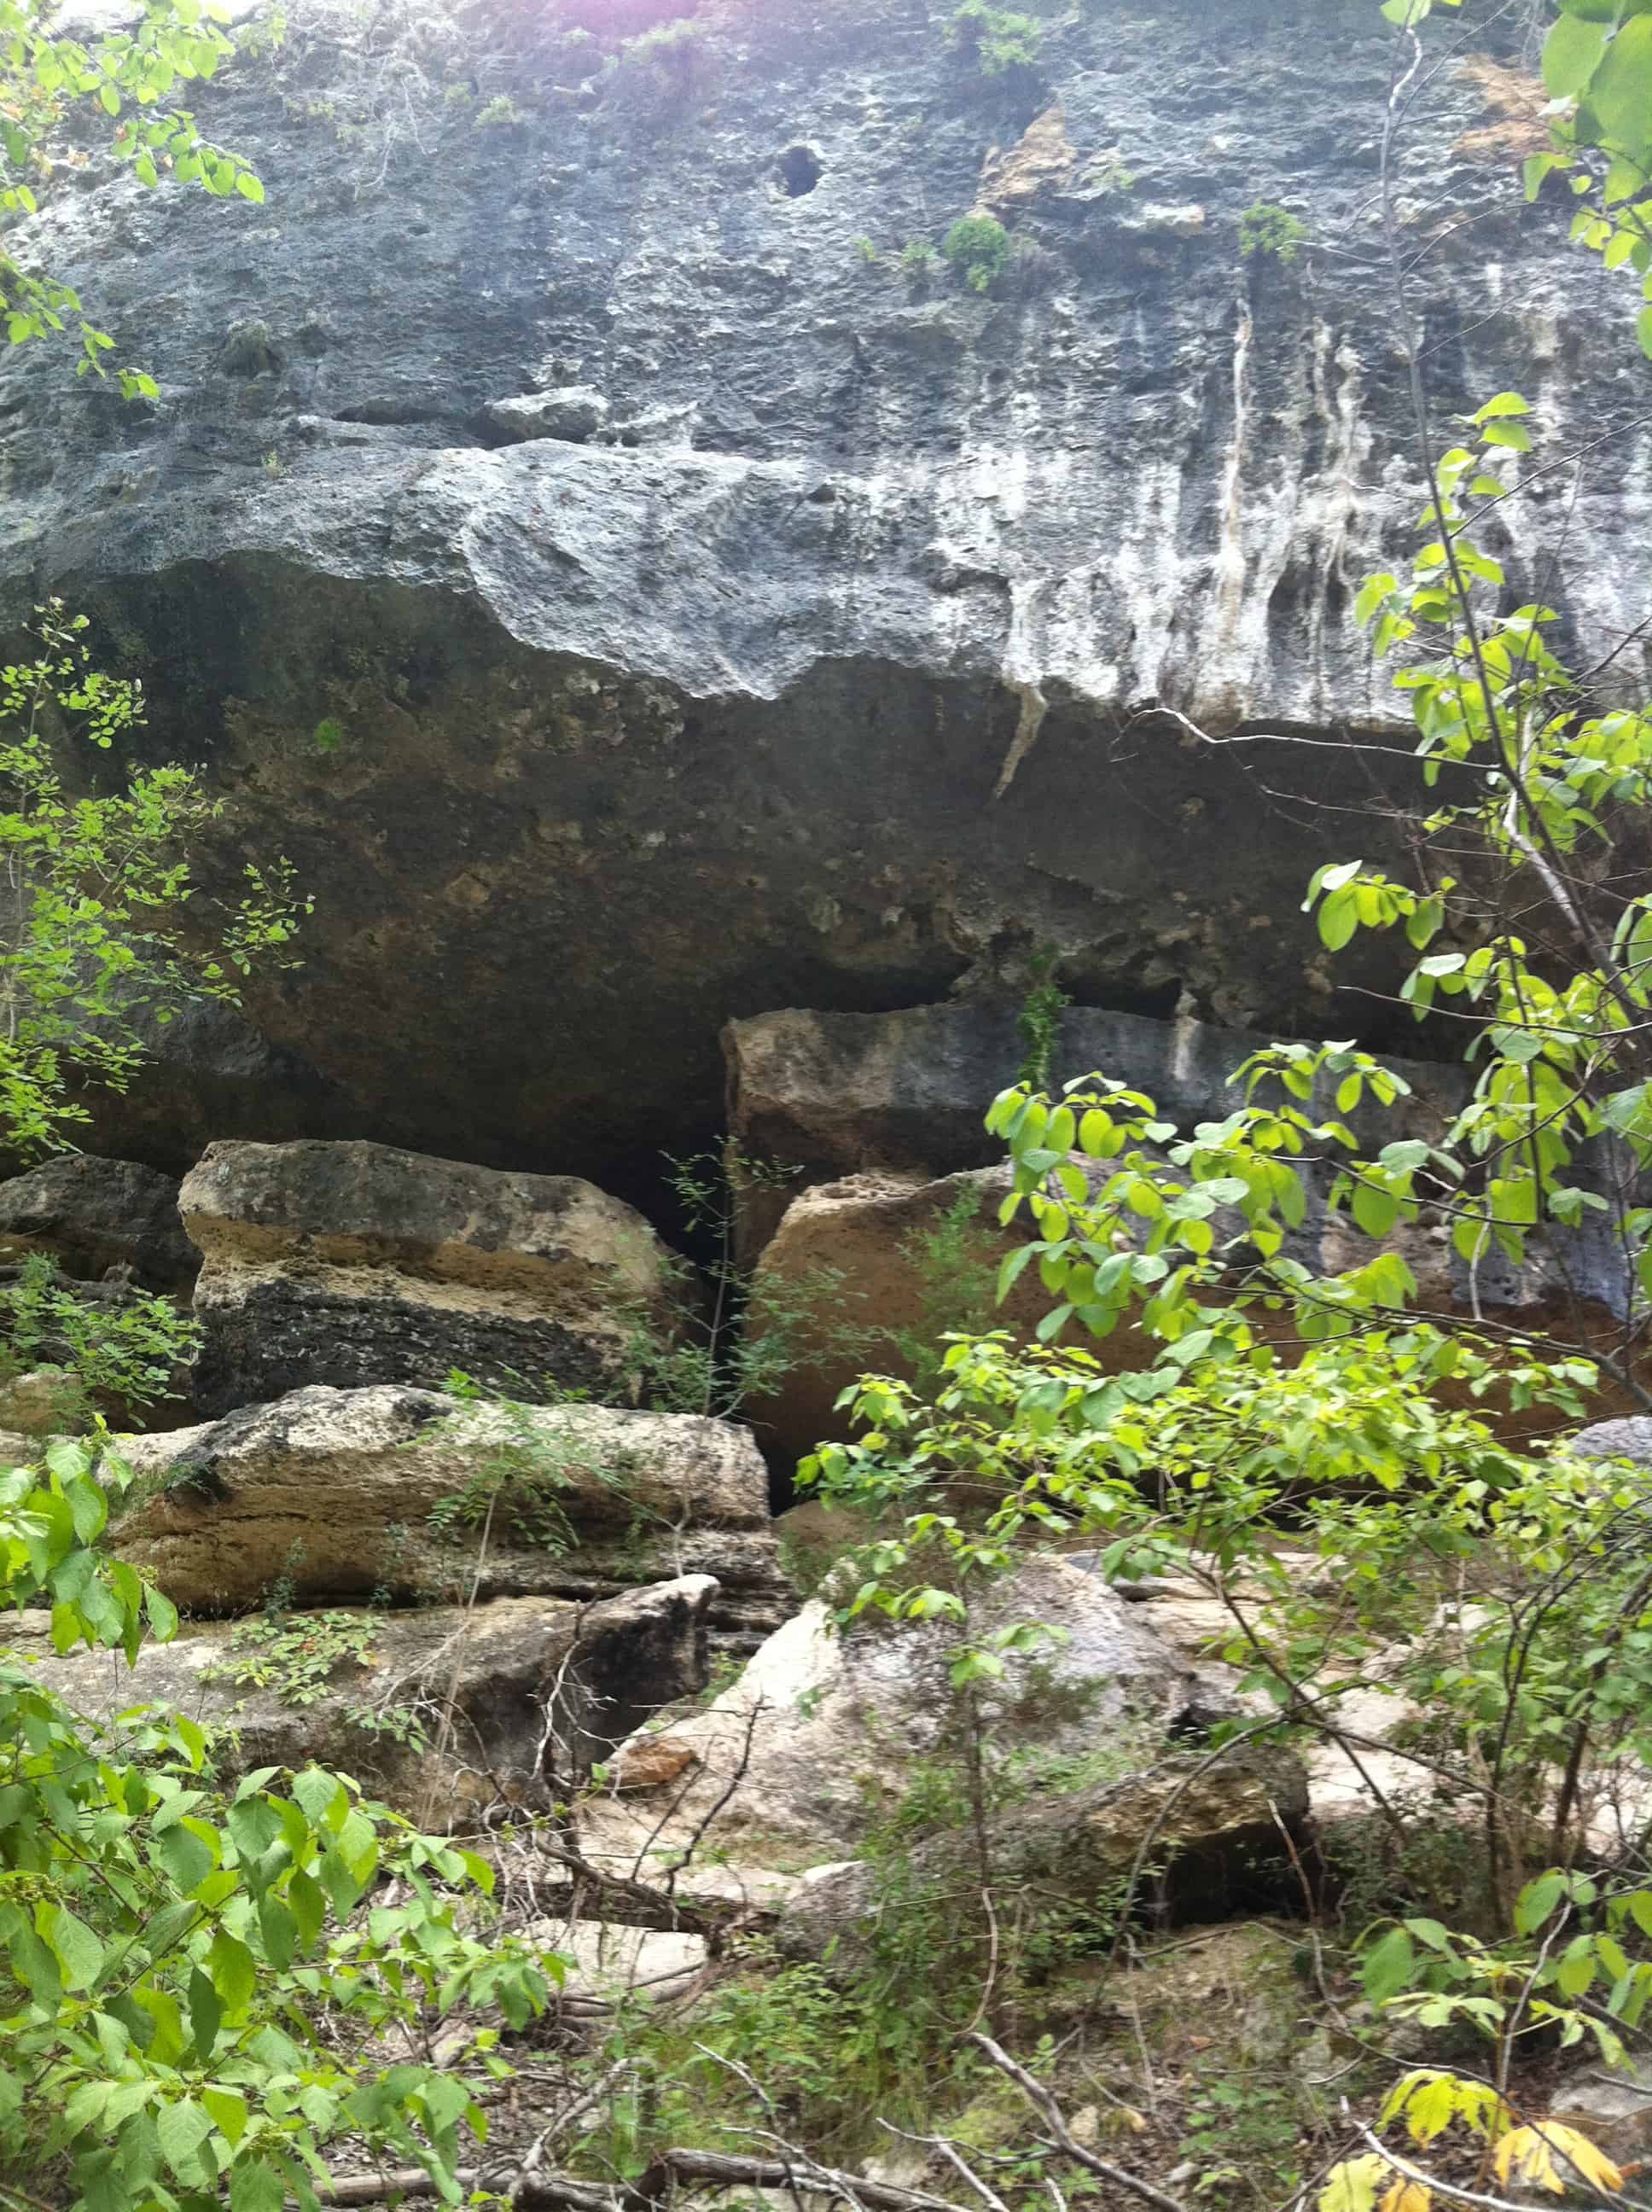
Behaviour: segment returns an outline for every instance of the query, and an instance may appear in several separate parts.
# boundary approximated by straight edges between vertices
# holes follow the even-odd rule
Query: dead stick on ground
[[[993,2064],[1015,2085],[1044,2121],[1062,2153],[1077,2163],[1158,2209],[1157,2212],[1187,2212],[1181,2202],[1140,2178],[1099,2157],[1073,2139],[1053,2094],[984,2033],[975,2031],[968,2039],[984,2052]]]

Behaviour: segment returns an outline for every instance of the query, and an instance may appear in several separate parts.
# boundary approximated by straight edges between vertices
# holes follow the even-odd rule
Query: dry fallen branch
[[[1073,2138],[1053,2094],[982,2032],[973,2032],[969,2039],[1017,2087],[1047,2125],[1056,2145],[1066,2157],[1098,2176],[1158,2209],[1157,2212],[1187,2212],[1180,2201],[1143,2179],[1096,2155]]]

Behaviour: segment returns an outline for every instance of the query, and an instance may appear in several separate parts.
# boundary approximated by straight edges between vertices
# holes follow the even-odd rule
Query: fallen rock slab
[[[1124,1884],[1138,1863],[1156,1870],[1144,1890],[1172,1921],[1209,1920],[1278,1905],[1297,1881],[1288,1840],[1303,1832],[1309,1809],[1307,1782],[1300,1764],[1288,1754],[1245,1746],[1212,1759],[1190,1753],[1166,1759],[1127,1778],[1055,1793],[990,1817],[985,1837],[993,1878],[1008,1891],[1035,1885],[1040,1910],[1118,1911]],[[780,1917],[776,1941],[790,1955],[830,1959],[834,1972],[851,1971],[868,1955],[865,1924],[879,1904],[879,1872],[865,1860],[817,1869],[798,1887]],[[902,1897],[909,1902],[958,1896],[980,1887],[978,1840],[966,1826],[915,1845],[902,1875]]]
[[[576,1177],[509,1174],[364,1142],[303,1141],[278,1145],[228,1143],[211,1145],[179,1191],[184,1229],[203,1257],[194,1306],[204,1335],[194,1384],[197,1404],[215,1415],[316,1382],[344,1389],[390,1382],[436,1387],[454,1369],[501,1395],[538,1400],[551,1386],[600,1392],[623,1376],[628,1343],[638,1326],[669,1328],[668,1255],[652,1228],[635,1210]]]
[[[869,1620],[842,1634],[832,1631],[826,1606],[813,1601],[769,1638],[734,1684],[707,1708],[625,1743],[610,1765],[618,1786],[587,1814],[586,1853],[621,1861],[646,1850],[665,1858],[704,1831],[704,1845],[749,1858],[777,1844],[787,1857],[845,1857],[918,1778],[921,1764],[945,1747],[955,1705],[948,1678],[948,1651],[957,1631]],[[1029,1619],[1045,1622],[1066,1639],[1011,1661],[1004,1680],[983,1689],[983,1709],[999,1738],[1020,1747],[1031,1788],[1041,1772],[1107,1770],[1117,1774],[1156,1758],[1168,1730],[1201,1711],[1192,1669],[1102,1583],[1054,1559],[1036,1559],[1004,1579],[978,1607],[973,1630]],[[630,1786],[632,1768],[665,1753],[654,1786]]]
[[[982,1125],[995,1095],[1016,1080],[1027,1054],[1015,1000],[981,997],[875,1014],[785,1009],[730,1023],[723,1031],[731,1136],[738,1154],[793,1171],[790,1181],[755,1180],[741,1192],[740,1253],[749,1264],[774,1234],[788,1202],[808,1186],[872,1171],[902,1171],[927,1182],[999,1161],[1004,1147]],[[1163,1116],[1185,1127],[1227,1114],[1239,1101],[1228,1079],[1246,1059],[1272,1040],[1262,1033],[1182,1018],[1166,1019],[1074,1006],[1059,1016],[1050,1058],[1053,1083],[1101,1072],[1124,1079],[1154,1098]],[[1419,1113],[1437,1115],[1459,1102],[1467,1087],[1461,1068],[1394,1060],[1412,1085]],[[1397,1125],[1383,1127],[1382,1138],[1405,1133]]]
[[[88,1717],[106,1722],[143,1704],[190,1716],[212,1732],[214,1765],[225,1779],[264,1765],[334,1765],[422,1824],[452,1830],[496,1810],[540,1805],[548,1778],[580,1771],[658,1705],[695,1693],[707,1677],[710,1577],[683,1577],[592,1606],[540,1596],[380,1613],[282,1614],[267,1622],[197,1624],[168,1644],[146,1643],[129,1669],[116,1653],[82,1650],[60,1657],[52,1650],[49,1615],[24,1614],[8,1633],[12,1654],[33,1662],[39,1679]],[[319,1698],[301,1705],[291,1699],[282,1654],[307,1631],[339,1644],[341,1656]]]
[[[192,1613],[251,1612],[278,1583],[301,1604],[364,1600],[380,1589],[398,1599],[458,1600],[474,1590],[483,1596],[597,1596],[685,1573],[714,1573],[720,1582],[717,1626],[766,1632],[789,1595],[778,1571],[763,1462],[747,1431],[706,1417],[647,1413],[584,1404],[545,1407],[474,1401],[388,1384],[353,1391],[319,1384],[192,1429],[122,1440],[120,1453],[138,1480],[109,1540],[119,1554],[151,1572],[173,1601]]]
[[[189,1291],[200,1263],[178,1216],[178,1180],[140,1163],[81,1154],[63,1154],[0,1183],[0,1262],[45,1253],[69,1275],[92,1281],[114,1270],[146,1288],[163,1291]]]

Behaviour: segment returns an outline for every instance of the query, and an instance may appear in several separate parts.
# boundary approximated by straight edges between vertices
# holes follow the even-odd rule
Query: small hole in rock
[[[804,196],[814,190],[822,174],[822,164],[817,154],[808,146],[793,145],[780,155],[776,164],[775,175],[788,196],[793,198]]]

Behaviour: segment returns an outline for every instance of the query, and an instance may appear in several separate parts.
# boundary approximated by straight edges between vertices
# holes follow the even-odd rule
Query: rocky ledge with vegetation
[[[0,2203],[29,2212],[280,2212],[430,2199],[502,2212],[1032,2212],[1033,2206],[1339,2212],[1652,2203],[1652,921],[1644,416],[1652,390],[1652,4],[1636,0],[1339,0],[1212,16],[1187,0],[780,13],[739,0],[567,0],[538,18],[305,0],[290,21],[172,0],[81,27],[36,0],[0,0],[9,654],[0,683]]]

